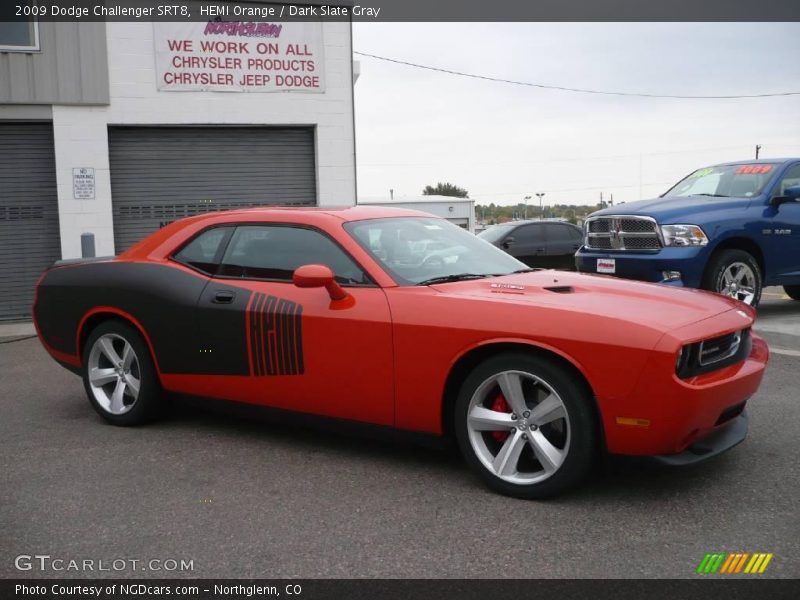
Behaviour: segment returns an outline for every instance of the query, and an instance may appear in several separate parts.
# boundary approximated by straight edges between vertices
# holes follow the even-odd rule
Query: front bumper
[[[597,259],[614,259],[616,264],[614,276],[641,281],[666,283],[673,285],[695,288],[700,288],[707,257],[707,247],[673,247],[663,248],[657,252],[644,252],[640,253],[625,251],[610,252],[586,250],[583,246],[575,255],[576,268],[579,272],[597,273]],[[663,271],[677,271],[681,273],[680,280],[664,281]]]
[[[769,350],[763,339],[752,333],[751,353],[741,362],[687,379],[680,379],[675,372],[676,353],[681,344],[710,338],[724,331],[734,331],[748,325],[748,321],[736,309],[667,334],[656,346],[632,389],[621,396],[597,397],[603,419],[607,450],[611,454],[657,457],[663,462],[672,460],[674,464],[688,464],[719,453],[740,442],[747,433],[746,418],[741,417],[747,402],[759,389],[769,357]]]
[[[658,455],[651,457],[655,462],[669,466],[685,466],[701,462],[727,451],[744,441],[748,431],[748,417],[745,410],[736,418],[701,440],[697,441],[683,452],[669,455]]]

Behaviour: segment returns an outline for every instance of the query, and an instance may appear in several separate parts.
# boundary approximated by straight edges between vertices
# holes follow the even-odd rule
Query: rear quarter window
[[[214,274],[218,267],[221,256],[221,252],[231,233],[231,227],[217,227],[202,232],[190,241],[171,257],[178,262],[208,274]]]

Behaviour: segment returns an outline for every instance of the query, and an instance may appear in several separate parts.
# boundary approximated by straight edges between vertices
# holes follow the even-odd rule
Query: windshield
[[[735,165],[708,167],[696,171],[685,178],[667,192],[664,196],[671,197],[706,196],[719,197],[752,197],[760,194],[774,173],[777,164],[751,164],[747,165]]]
[[[478,234],[478,237],[492,243],[497,241],[506,236],[510,231],[511,227],[507,225],[495,225],[490,227]]]
[[[527,269],[525,265],[492,245],[444,219],[432,218],[398,217],[350,222],[345,224],[345,228],[368,253],[377,260],[398,283],[409,285],[432,283],[436,280],[450,278],[454,280],[506,274]]]

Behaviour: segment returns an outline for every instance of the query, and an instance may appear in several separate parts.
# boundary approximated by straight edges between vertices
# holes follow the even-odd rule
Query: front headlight
[[[696,225],[682,224],[673,224],[669,225],[662,225],[661,228],[665,246],[704,246],[708,244],[708,239],[701,227]]]

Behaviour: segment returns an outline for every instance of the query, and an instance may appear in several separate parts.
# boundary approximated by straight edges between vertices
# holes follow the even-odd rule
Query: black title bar
[[[800,594],[799,580],[769,580],[733,577],[726,579],[699,578],[686,580],[384,580],[288,580],[284,579],[238,580],[181,579],[153,580],[98,579],[94,580],[68,579],[0,580],[0,599],[57,598],[61,600],[126,600],[132,598],[187,600],[238,600],[242,599],[327,600],[369,599],[394,600],[439,600],[453,598],[460,600],[475,600],[487,598],[494,600],[518,600],[526,598],[596,599],[703,600],[796,599]]]
[[[0,4],[0,21],[12,21],[32,16],[41,21],[203,21],[216,18],[235,21],[281,21],[304,20],[372,22],[713,22],[800,22],[800,0],[625,0],[364,0],[337,0],[271,4],[247,0],[232,2],[221,0],[216,2],[188,0],[4,0]]]

